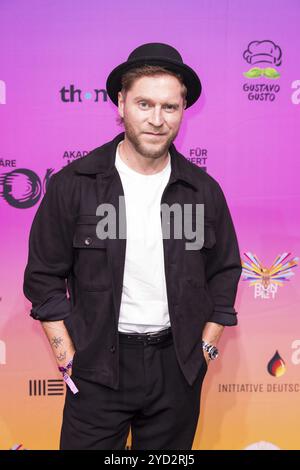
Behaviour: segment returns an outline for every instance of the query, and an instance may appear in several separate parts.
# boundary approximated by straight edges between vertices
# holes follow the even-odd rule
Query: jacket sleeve
[[[67,290],[66,279],[72,267],[72,242],[74,226],[74,219],[65,201],[66,193],[59,184],[58,178],[55,173],[49,181],[46,192],[34,217],[29,236],[29,246],[28,259],[24,274],[23,292],[32,304],[30,316],[37,320],[46,321],[55,321],[62,320],[68,317],[70,313],[70,302],[67,296]]]
[[[214,304],[214,310],[208,321],[213,322],[226,326],[233,326],[237,324],[237,313],[234,307],[238,284],[242,270],[241,261],[238,243],[232,219],[222,189],[217,184],[216,199],[216,223],[215,230],[216,242],[212,249],[208,250],[206,266],[206,277],[209,291]]]

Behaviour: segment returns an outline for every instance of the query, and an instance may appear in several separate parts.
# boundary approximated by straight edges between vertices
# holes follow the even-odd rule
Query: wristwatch
[[[203,340],[202,339],[202,344],[203,350],[204,350],[209,353],[208,354],[209,358],[212,360],[216,359],[218,357],[219,353],[218,349],[213,345]]]

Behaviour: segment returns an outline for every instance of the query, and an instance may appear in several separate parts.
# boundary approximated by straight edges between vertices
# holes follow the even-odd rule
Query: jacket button
[[[85,245],[90,245],[92,242],[92,238],[88,237],[84,240]]]
[[[116,349],[114,345],[110,347],[110,352],[114,353]]]

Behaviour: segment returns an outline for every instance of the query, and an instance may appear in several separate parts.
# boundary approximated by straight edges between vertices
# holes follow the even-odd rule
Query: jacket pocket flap
[[[106,249],[106,239],[101,239],[97,236],[96,229],[97,223],[91,223],[91,221],[84,222],[83,224],[83,220],[81,220],[77,223],[73,239],[73,248],[83,248]],[[95,217],[93,216],[83,216],[86,217]]]

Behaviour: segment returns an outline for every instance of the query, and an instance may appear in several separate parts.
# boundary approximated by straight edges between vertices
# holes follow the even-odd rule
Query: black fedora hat
[[[175,48],[167,44],[159,43],[148,43],[140,46],[133,50],[128,57],[127,61],[119,65],[111,71],[107,79],[106,86],[107,93],[115,105],[118,105],[118,93],[122,87],[121,78],[124,73],[133,68],[145,65],[158,65],[176,73],[180,73],[187,89],[187,103],[186,108],[187,108],[194,104],[200,96],[202,87],[199,77],[194,70],[184,63],[180,54]]]

